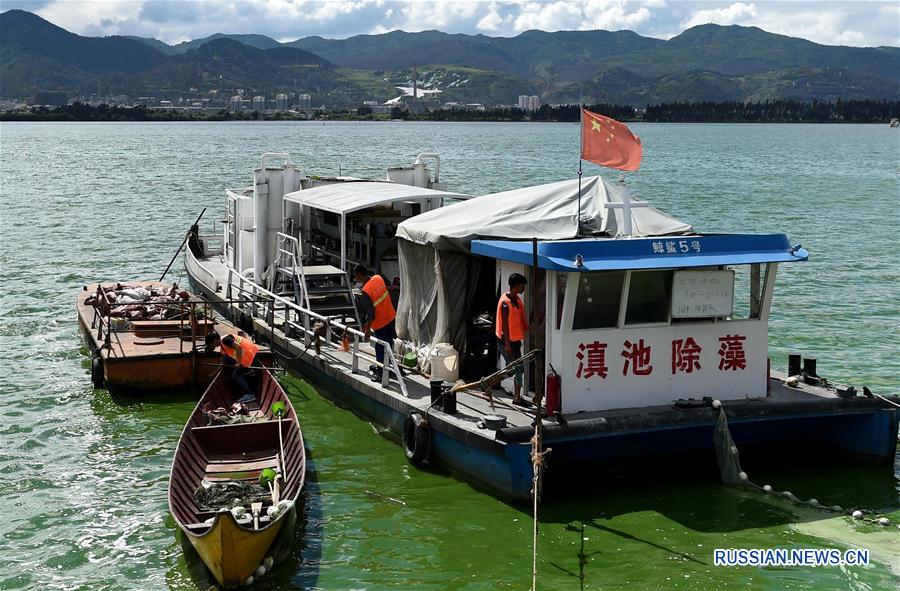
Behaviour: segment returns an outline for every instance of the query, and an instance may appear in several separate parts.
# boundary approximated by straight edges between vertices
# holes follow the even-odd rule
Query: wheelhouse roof
[[[626,238],[597,238],[574,240],[538,241],[538,267],[550,270],[573,272],[624,270],[639,270],[780,262],[806,261],[810,254],[799,245],[791,246],[785,234],[722,234]],[[533,263],[533,245],[531,241],[473,240],[472,252],[479,255],[529,265]]]
[[[351,181],[334,183],[288,193],[284,196],[285,200],[318,209],[340,214],[345,214],[392,202],[436,198],[465,200],[470,198],[470,195],[435,190],[385,181]]]

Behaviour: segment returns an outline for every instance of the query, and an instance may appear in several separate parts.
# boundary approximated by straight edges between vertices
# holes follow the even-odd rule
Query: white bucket
[[[456,382],[459,377],[459,354],[451,343],[438,343],[433,349],[429,357],[431,368],[431,372],[432,378],[443,380],[450,383]]]

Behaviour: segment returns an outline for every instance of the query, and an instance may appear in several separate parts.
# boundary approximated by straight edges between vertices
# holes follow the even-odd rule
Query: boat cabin
[[[554,371],[560,376],[563,414],[673,403],[675,399],[711,396],[721,399],[765,396],[767,387],[767,321],[778,263],[805,259],[808,254],[781,235],[701,235],[682,222],[631,196],[626,186],[597,176],[486,195],[413,218],[399,227],[404,289],[398,310],[398,334],[412,343],[451,343],[461,354],[460,374],[469,382],[500,367],[494,331],[497,298],[508,289],[508,275],[518,271],[530,281],[523,298],[532,328],[525,350],[544,349],[545,372]]]
[[[259,285],[281,294],[289,290],[292,277],[300,273],[303,266],[314,266],[332,278],[351,270],[355,264],[362,264],[385,275],[390,280],[400,275],[395,234],[397,226],[404,220],[441,207],[450,201],[466,199],[467,195],[442,191],[444,185],[439,181],[440,159],[436,154],[421,153],[412,165],[390,167],[384,180],[372,180],[343,176],[301,176],[287,153],[271,153],[262,155],[260,167],[253,172],[253,186],[240,190],[226,190],[227,205],[223,238],[224,262]],[[283,161],[279,166],[267,166],[267,160]],[[430,160],[435,164],[433,172],[426,163]]]
[[[622,408],[667,405],[678,399],[713,397],[723,400],[765,397],[768,385],[767,325],[778,263],[806,260],[808,254],[800,247],[791,247],[785,235],[691,235],[669,237],[605,238],[537,242],[535,254],[533,241],[473,240],[471,253],[485,257],[507,273],[516,271],[534,278],[533,259],[537,254],[537,274],[546,274],[545,287],[538,295],[542,308],[546,370],[555,370],[561,378],[561,409],[564,414]]]

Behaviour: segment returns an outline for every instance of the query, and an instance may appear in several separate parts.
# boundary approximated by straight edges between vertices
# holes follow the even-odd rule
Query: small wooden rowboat
[[[306,462],[302,435],[296,414],[285,392],[268,370],[259,370],[254,387],[259,404],[247,405],[257,422],[207,425],[207,408],[230,408],[240,396],[227,370],[223,370],[212,382],[185,425],[175,454],[169,481],[169,510],[186,538],[197,552],[219,584],[228,587],[251,583],[287,553],[297,517],[296,502],[304,484]],[[254,486],[260,481],[260,475],[267,471],[279,472],[277,486],[259,490],[264,496],[258,519],[236,518],[236,514],[252,514],[252,503],[239,502],[244,509],[235,509],[230,501],[227,508],[204,507],[197,502],[198,490],[206,491],[215,486]],[[277,413],[279,402],[283,404],[280,425],[278,417],[273,415],[273,404]],[[274,506],[281,508],[273,514],[269,508]],[[277,506],[272,502],[275,495],[279,498]]]
[[[221,357],[219,353],[205,350],[204,339],[209,332],[216,331],[222,336],[238,332],[234,326],[214,318],[208,305],[198,297],[170,284],[143,281],[127,283],[128,289],[118,291],[151,290],[158,295],[140,303],[115,295],[122,284],[113,283],[88,285],[79,293],[76,305],[80,327],[92,355],[91,378],[96,389],[106,386],[145,390],[206,387],[215,373]]]

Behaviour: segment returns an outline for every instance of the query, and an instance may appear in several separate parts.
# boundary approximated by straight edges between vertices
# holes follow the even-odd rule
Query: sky
[[[217,33],[260,33],[284,42],[313,35],[339,39],[358,34],[376,34],[398,29],[412,32],[433,29],[451,33],[478,33],[493,36],[513,36],[526,30],[631,30],[645,36],[667,39],[694,25],[709,23],[755,26],[771,32],[805,38],[822,44],[859,46],[900,45],[900,1],[822,1],[804,0],[782,1],[606,0],[486,1],[458,0],[43,0],[0,0],[0,10],[19,8],[34,12],[64,29],[83,35],[100,36],[119,34],[153,37],[171,44]]]

